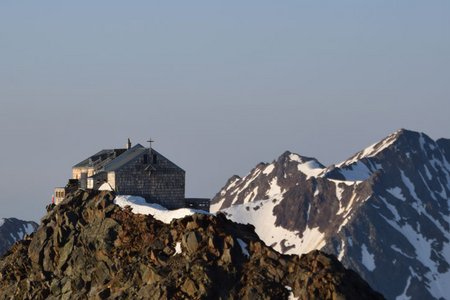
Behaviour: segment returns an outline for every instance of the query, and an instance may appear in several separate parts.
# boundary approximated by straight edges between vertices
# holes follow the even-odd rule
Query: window
[[[146,164],[148,163],[148,155],[146,154],[144,154],[143,159],[143,163]]]
[[[153,160],[153,164],[157,164],[157,155],[155,154],[154,153],[152,158]]]

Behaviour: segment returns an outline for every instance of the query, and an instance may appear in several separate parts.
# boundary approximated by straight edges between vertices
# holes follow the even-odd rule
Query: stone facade
[[[69,180],[66,186],[64,187],[58,187],[54,189],[54,194],[53,198],[54,204],[58,205],[66,196],[67,194],[72,192],[78,189],[79,187],[79,181],[76,179],[69,179]]]
[[[170,209],[184,207],[185,187],[185,171],[181,169],[153,149],[151,156],[145,153],[137,157],[122,167],[114,171],[108,172],[108,182],[117,194],[132,195],[142,196],[150,202],[160,204]],[[149,157],[152,158],[150,163]]]
[[[53,201],[54,199],[54,204],[58,204],[64,199],[66,195],[66,191],[64,187],[58,187],[54,189],[54,196]]]
[[[76,179],[80,180],[82,176],[82,174],[87,174],[87,177],[93,176],[94,174],[94,168],[92,167],[75,167],[73,168],[72,169],[72,179]]]

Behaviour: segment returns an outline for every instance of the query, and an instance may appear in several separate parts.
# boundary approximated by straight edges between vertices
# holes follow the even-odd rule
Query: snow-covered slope
[[[219,210],[227,214],[234,221],[254,224],[257,232],[265,242],[281,252],[300,254],[315,248],[334,254],[347,266],[357,271],[373,286],[390,299],[450,299],[450,185],[450,140],[442,139],[434,141],[425,134],[406,130],[399,130],[381,141],[357,153],[342,163],[325,168],[317,160],[286,152],[271,164],[260,164],[242,179],[234,175],[212,201],[211,212]]]
[[[13,218],[0,218],[0,256],[4,254],[16,241],[23,239],[26,234],[30,234],[35,231],[38,225],[34,222],[24,221]]]
[[[152,215],[156,219],[168,224],[173,220],[183,218],[194,213],[209,214],[208,212],[200,210],[185,208],[174,210],[169,210],[161,205],[152,203],[148,203],[144,198],[138,196],[124,195],[116,196],[113,203],[123,208],[127,206],[131,207],[133,213],[148,215]]]

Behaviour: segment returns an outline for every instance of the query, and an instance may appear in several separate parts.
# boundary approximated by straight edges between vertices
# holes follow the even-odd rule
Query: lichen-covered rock
[[[355,272],[345,269],[334,257],[315,251],[301,257],[282,255],[264,244],[255,233],[252,226],[233,223],[223,215],[193,215],[164,224],[150,216],[134,214],[127,208],[123,209],[113,204],[114,195],[109,192],[90,192],[78,191],[68,196],[60,205],[53,208],[43,219],[36,233],[23,241],[16,243],[0,261],[0,299],[228,299],[287,299],[291,293],[300,299],[384,299],[381,295],[373,291]]]

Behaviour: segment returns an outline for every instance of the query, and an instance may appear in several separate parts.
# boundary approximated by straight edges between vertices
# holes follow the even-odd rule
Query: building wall
[[[185,201],[185,207],[194,209],[203,210],[209,212],[210,210],[210,199],[204,198],[186,198]]]
[[[115,172],[108,172],[107,177],[107,181],[114,190],[116,189],[115,174]]]
[[[107,176],[106,172],[100,172],[91,177],[90,176],[87,180],[87,188],[90,189],[98,189],[103,183],[107,182]]]
[[[94,175],[94,168],[92,167],[83,167],[81,168],[72,168],[72,179],[81,179],[81,174],[83,173],[87,173],[87,177]]]
[[[56,206],[58,204],[65,198],[66,192],[64,187],[59,187],[54,189],[54,198]]]
[[[148,165],[144,160],[144,156],[140,156],[125,166],[115,171],[114,185],[110,181],[110,177],[108,173],[108,181],[115,189],[117,194],[125,194],[141,196],[152,202],[158,203],[170,209],[179,208],[184,207],[185,183],[185,172],[179,168],[175,167],[163,157],[158,156],[156,165],[156,170],[146,169]],[[147,160],[153,159],[148,156]]]

